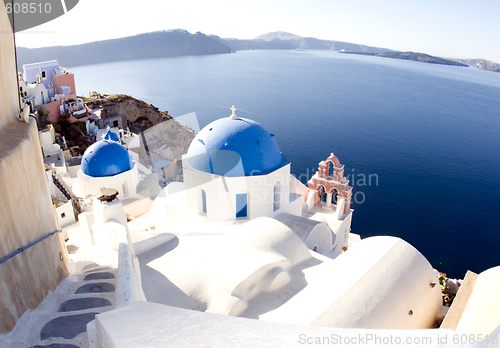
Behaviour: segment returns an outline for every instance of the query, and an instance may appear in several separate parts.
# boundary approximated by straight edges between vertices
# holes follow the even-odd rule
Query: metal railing
[[[41,238],[31,243],[24,247],[18,249],[13,253],[0,260],[0,264],[4,263],[5,262],[18,254],[42,241],[56,233],[63,231],[61,230],[57,230],[53,232],[52,232]]]

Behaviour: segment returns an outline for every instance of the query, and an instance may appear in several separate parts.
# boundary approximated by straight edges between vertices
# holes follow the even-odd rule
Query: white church
[[[429,346],[454,346],[455,338],[499,337],[500,329],[500,302],[490,295],[500,284],[500,266],[478,274],[467,274],[448,313],[444,312],[438,276],[424,256],[408,243],[396,237],[380,236],[362,239],[350,231],[353,211],[350,207],[352,188],[343,174],[344,167],[333,153],[318,163],[318,171],[305,186],[290,174],[290,165],[280,150],[273,134],[254,121],[238,117],[235,110],[204,127],[194,139],[182,159],[183,181],[170,183],[157,194],[153,175],[144,172],[134,155],[123,148],[111,133],[88,148],[74,177],[67,178],[44,165],[41,146],[51,148],[51,144],[40,144],[36,125],[20,94],[16,69],[14,37],[8,13],[0,6],[0,69],[0,182],[2,227],[0,231],[0,347],[50,346],[113,347],[217,346],[271,346],[290,347],[323,344],[364,344],[381,346],[391,344],[388,339],[411,339]],[[64,237],[49,187],[53,176],[65,189],[72,188],[71,201],[82,199],[90,202],[78,216],[78,221]],[[433,330],[437,318],[445,316],[440,328]]]
[[[125,210],[130,211],[130,205],[120,203],[136,195],[140,177],[135,163],[111,132],[86,150],[78,174],[78,190],[81,195],[95,195],[92,212],[81,213],[80,228],[71,233],[70,239],[79,234],[91,249],[99,246],[119,250],[113,246],[121,230],[129,236],[133,254],[130,271],[135,275],[129,278],[137,291],[129,293],[136,300],[190,310],[292,324],[334,327],[376,329],[420,329],[432,327],[441,309],[441,294],[435,270],[415,248],[397,237],[373,237],[362,240],[350,231],[353,210],[349,208],[351,190],[338,160],[332,153],[327,160],[334,162],[332,173],[328,173],[326,160],[320,162],[318,171],[307,187],[290,174],[291,164],[280,151],[274,136],[257,122],[236,116],[234,105],[231,115],[210,123],[197,134],[182,159],[184,181],[169,183],[151,203],[149,211],[128,221]],[[117,198],[110,202],[98,200],[102,188],[115,189]],[[327,195],[329,201],[320,198],[336,191],[334,202],[332,194]]]
[[[133,161],[127,150],[120,144],[118,136],[115,133],[108,129],[102,139],[89,147],[82,158],[80,170],[77,171],[78,186],[75,190],[80,197],[84,197],[97,194],[98,190],[103,187],[116,189],[119,193],[118,198],[123,200],[130,196],[135,196],[137,192],[137,187],[139,183],[139,172],[136,166],[136,162]]]
[[[197,134],[183,158],[183,182],[171,182],[152,200],[141,189],[144,178],[132,156],[120,143],[118,137],[110,131],[85,152],[72,189],[80,196],[93,199],[92,209],[78,215],[80,224],[69,232],[69,243],[77,242],[81,251],[70,257],[75,265],[96,265],[116,267],[116,292],[112,310],[99,314],[87,326],[90,338],[107,347],[127,346],[151,336],[160,345],[169,341],[179,332],[170,328],[179,320],[188,323],[182,330],[187,335],[200,339],[199,324],[214,334],[238,324],[263,337],[274,337],[279,324],[289,333],[298,332],[297,328],[345,329],[368,330],[373,329],[398,330],[409,335],[408,329],[429,329],[441,315],[442,301],[437,272],[416,249],[399,238],[384,236],[361,239],[350,231],[353,210],[349,208],[352,190],[343,174],[343,166],[333,154],[319,163],[317,172],[306,186],[289,173],[291,164],[280,151],[274,136],[257,122],[237,116],[233,106],[231,115],[210,123]],[[103,191],[116,193],[104,200]],[[285,345],[286,336],[274,338]]]

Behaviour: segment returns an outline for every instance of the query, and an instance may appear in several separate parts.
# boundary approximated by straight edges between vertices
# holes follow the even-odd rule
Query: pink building
[[[75,75],[60,67],[57,60],[50,61],[23,65],[23,70],[19,77],[20,93],[25,102],[31,106],[32,111],[39,109],[41,105],[47,114],[46,121],[52,123],[58,122],[60,116],[67,115],[70,122],[84,121],[90,118],[91,114],[84,104],[82,99],[77,97],[74,76]]]
[[[337,157],[332,153],[326,160],[319,162],[318,172],[308,181],[308,188],[314,192],[315,192],[314,201],[314,207],[323,202],[326,207],[330,207],[332,204],[336,205],[339,198],[345,199],[345,203],[343,206],[343,214],[348,214],[350,207],[352,195],[352,188],[349,184],[349,180],[344,177],[344,165],[341,165]]]

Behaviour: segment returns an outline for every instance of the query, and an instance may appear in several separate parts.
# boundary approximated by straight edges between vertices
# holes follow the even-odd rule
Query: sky
[[[199,31],[206,34],[214,34],[224,38],[250,39],[269,32],[284,31],[299,35],[368,45],[396,50],[420,52],[443,57],[456,58],[482,58],[500,63],[500,45],[498,45],[500,30],[500,0],[477,0],[473,1],[451,0],[312,0],[305,1],[291,0],[256,0],[248,1],[224,0],[143,0],[139,1],[97,0],[80,0],[76,7],[62,16],[45,24],[16,34],[16,45],[22,47],[37,47],[78,44],[95,41],[130,36],[147,32],[172,29],[184,29],[192,33]]]

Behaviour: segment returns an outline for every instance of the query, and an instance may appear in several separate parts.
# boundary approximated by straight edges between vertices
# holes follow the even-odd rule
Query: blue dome
[[[232,118],[228,117],[214,121],[201,130],[190,145],[186,158],[190,166],[201,171],[214,174],[228,176],[243,176],[267,174],[279,168],[288,163],[280,151],[273,134],[269,132],[257,122],[243,118]]]
[[[82,158],[81,167],[82,172],[87,175],[93,177],[102,177],[113,176],[122,173],[131,169],[129,155],[126,149],[117,142],[109,139],[104,139],[91,145],[85,152]]]
[[[118,142],[120,141],[118,135],[112,131],[110,130],[109,125],[106,133],[103,138],[103,139],[108,140],[112,140]]]

